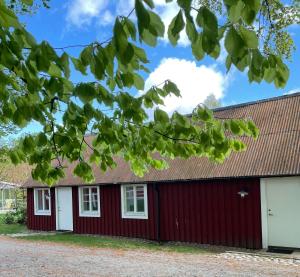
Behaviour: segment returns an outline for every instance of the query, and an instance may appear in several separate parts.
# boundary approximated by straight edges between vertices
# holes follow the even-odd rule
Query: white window
[[[100,206],[99,191],[99,187],[79,187],[79,215],[83,217],[100,217]]]
[[[35,215],[51,215],[51,202],[50,189],[48,188],[36,188],[38,189],[34,189],[34,201],[35,211]]]
[[[145,184],[140,184],[138,185],[122,185],[121,188],[122,211],[122,218],[148,219],[147,195],[147,185]]]

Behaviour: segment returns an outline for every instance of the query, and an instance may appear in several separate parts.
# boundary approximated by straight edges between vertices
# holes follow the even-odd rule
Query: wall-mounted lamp
[[[246,190],[243,189],[237,193],[242,197],[240,198],[244,198],[249,194]]]

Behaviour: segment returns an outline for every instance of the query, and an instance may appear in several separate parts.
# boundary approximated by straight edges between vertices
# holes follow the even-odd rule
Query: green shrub
[[[23,208],[18,208],[14,211],[13,211],[6,213],[3,217],[3,222],[6,224],[25,224],[26,222],[27,217],[26,212],[26,208],[25,208],[21,207]]]

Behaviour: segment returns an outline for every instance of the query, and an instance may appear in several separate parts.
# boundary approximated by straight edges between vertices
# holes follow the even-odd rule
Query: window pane
[[[133,198],[134,196],[134,189],[131,185],[131,187],[126,187],[126,198]]]
[[[45,197],[44,201],[45,207],[44,205],[44,210],[47,210],[47,212],[50,208],[50,199],[49,190],[45,190],[44,193],[44,197]]]
[[[136,194],[137,198],[144,198],[144,187],[142,186],[137,186],[136,189]]]
[[[82,189],[83,197],[83,201],[85,201],[89,202],[90,201],[89,198],[89,188],[84,188]]]
[[[137,212],[144,212],[145,210],[144,203],[144,199],[137,199]]]
[[[10,199],[9,190],[8,189],[4,189],[3,192],[4,196],[4,200],[9,199]]]
[[[37,193],[38,202],[37,206],[38,205],[37,209],[39,210],[43,210],[43,192],[42,190],[38,190]]]
[[[92,211],[98,211],[98,197],[97,188],[93,188],[91,189],[92,197]]]
[[[134,212],[134,190],[133,186],[129,186],[131,187],[126,187],[125,190],[126,206],[126,212]]]
[[[87,201],[83,202],[82,210],[85,211],[89,211],[89,202],[85,202]]]
[[[145,211],[144,202],[144,186],[137,186],[136,189],[137,205],[137,212],[143,212]]]
[[[126,212],[134,212],[134,199],[132,198],[127,198],[126,201]]]

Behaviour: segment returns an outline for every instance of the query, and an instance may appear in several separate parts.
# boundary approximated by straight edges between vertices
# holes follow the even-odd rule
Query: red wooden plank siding
[[[134,237],[154,240],[156,238],[155,219],[154,192],[152,184],[147,186],[148,202],[148,220],[142,219],[123,219],[121,216],[121,198],[120,185],[109,185],[105,186],[100,186],[100,207],[101,217],[79,217],[78,194],[78,188],[73,186],[73,192],[72,190],[73,200],[74,233],[80,233],[95,234],[119,236]]]
[[[34,230],[45,231],[51,231],[56,230],[56,224],[55,205],[55,189],[53,188],[50,189],[51,201],[51,215],[49,216],[34,215],[34,191],[32,188],[28,188],[27,191],[27,225],[28,229]]]
[[[197,181],[181,183],[163,183],[157,184],[159,189],[160,239],[164,241],[181,241],[259,249],[262,245],[261,228],[260,190],[259,179],[232,179],[228,180]],[[79,233],[134,237],[154,240],[158,239],[156,226],[157,216],[154,185],[147,184],[148,204],[148,220],[142,219],[121,219],[121,201],[120,184],[100,186],[100,205],[101,217],[79,217],[78,187],[72,187],[74,232]],[[28,207],[28,229],[49,231],[56,229],[55,222],[55,190],[51,187],[51,216],[34,216],[34,208],[33,189],[28,189],[27,199]],[[243,189],[248,191],[249,195],[242,199],[237,193]]]
[[[206,181],[186,183],[168,183],[160,184],[161,234],[162,241],[176,240],[190,242],[250,248],[258,249],[262,247],[261,230],[260,195],[259,179],[237,179],[233,180]],[[249,195],[242,199],[237,193],[243,189],[247,190]]]

